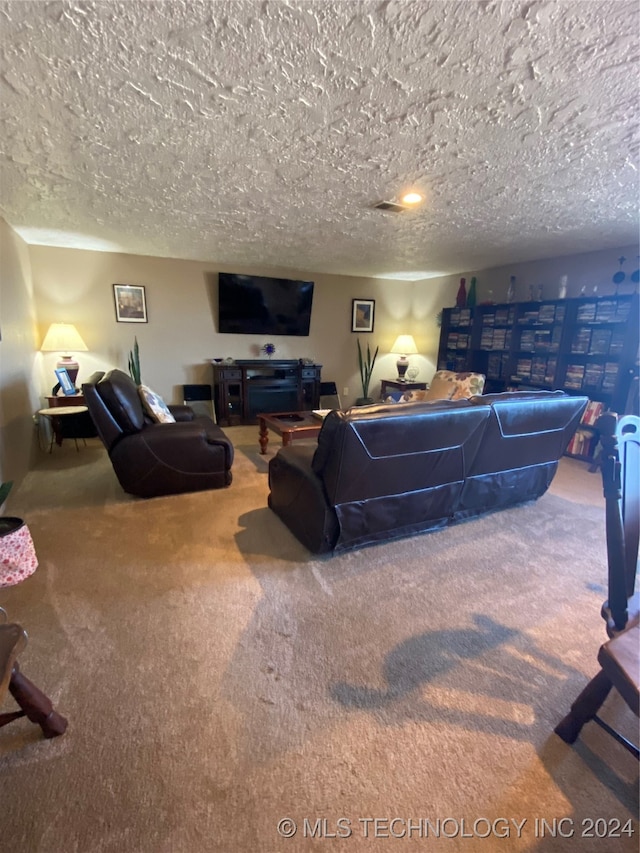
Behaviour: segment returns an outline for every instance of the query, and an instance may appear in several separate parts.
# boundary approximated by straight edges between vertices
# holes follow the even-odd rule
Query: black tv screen
[[[220,333],[301,336],[309,335],[314,282],[227,273],[218,273],[218,320]]]

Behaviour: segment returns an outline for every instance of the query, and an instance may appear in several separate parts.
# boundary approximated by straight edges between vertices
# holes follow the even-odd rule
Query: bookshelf
[[[485,393],[512,389],[557,390],[587,396],[604,410],[624,412],[631,383],[636,372],[639,314],[637,293],[603,297],[585,297],[504,304],[479,305],[472,309],[447,308],[443,312],[437,369],[481,372],[487,376]],[[596,442],[585,442],[586,453],[575,453],[582,458],[590,458]],[[584,424],[585,432],[596,432],[591,424]]]

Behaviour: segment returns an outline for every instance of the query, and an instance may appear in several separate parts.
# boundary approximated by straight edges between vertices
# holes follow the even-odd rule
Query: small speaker
[[[205,415],[216,421],[212,398],[212,389],[211,385],[205,384],[185,384],[183,387],[183,400],[186,405],[189,405],[197,416]]]

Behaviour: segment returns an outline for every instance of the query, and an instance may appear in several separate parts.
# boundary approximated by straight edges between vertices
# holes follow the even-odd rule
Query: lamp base
[[[406,373],[409,366],[409,361],[404,355],[397,360],[396,365],[397,370],[398,374],[398,381],[405,382],[406,380]]]
[[[71,356],[61,356],[60,360],[57,362],[56,367],[66,369],[69,378],[74,387],[76,387],[76,381],[79,370],[79,363]]]

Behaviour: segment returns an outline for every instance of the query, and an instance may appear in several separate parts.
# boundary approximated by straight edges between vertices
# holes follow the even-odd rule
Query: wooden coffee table
[[[270,429],[282,438],[282,445],[287,446],[295,439],[318,437],[323,421],[308,411],[300,412],[270,413],[258,414],[260,454],[266,454]]]

